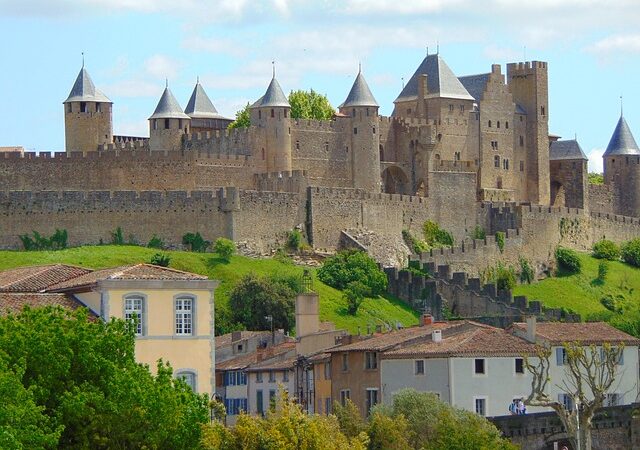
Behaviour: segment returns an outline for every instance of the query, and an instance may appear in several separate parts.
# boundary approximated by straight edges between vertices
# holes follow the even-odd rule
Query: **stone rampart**
[[[565,445],[570,448],[566,432],[555,412],[546,412],[533,414],[490,417],[489,419],[501,432],[504,436],[525,450],[549,450],[554,449],[554,443],[558,443],[557,449]],[[594,415],[592,433],[592,445],[594,450],[627,450],[640,448],[640,418],[636,417],[640,404],[636,404],[602,408]]]
[[[256,174],[255,177],[257,190],[262,191],[291,192],[304,193],[309,183],[308,175],[306,171],[300,170],[293,170],[295,171],[290,171],[266,173]]]
[[[186,136],[183,141],[183,148],[187,151],[197,151],[207,153],[209,152],[218,154],[251,156],[250,143],[250,133],[248,128],[237,128],[235,129],[227,129],[193,133]]]

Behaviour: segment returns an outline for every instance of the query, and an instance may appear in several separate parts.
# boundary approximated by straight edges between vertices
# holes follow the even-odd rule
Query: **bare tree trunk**
[[[579,450],[592,450],[591,424],[591,417],[581,417],[580,424],[580,429],[579,431],[581,447]]]

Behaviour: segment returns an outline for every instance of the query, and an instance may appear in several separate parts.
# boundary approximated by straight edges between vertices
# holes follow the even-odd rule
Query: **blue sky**
[[[535,59],[550,63],[550,132],[569,138],[576,136],[590,159],[591,170],[600,170],[601,156],[619,117],[620,95],[624,95],[624,112],[633,132],[640,138],[640,27],[640,5],[637,0],[399,0],[265,0],[0,0],[0,60],[0,145],[21,145],[30,150],[62,151],[64,147],[63,104],[81,66],[81,52],[85,53],[86,66],[96,85],[114,102],[114,133],[148,135],[147,122],[164,88],[165,79],[184,108],[198,76],[220,113],[233,117],[239,107],[261,96],[271,77],[271,61],[275,60],[278,78],[285,91],[314,88],[336,105],[345,99],[360,63],[383,114],[390,114],[404,76],[407,81],[427,52],[438,49],[457,76],[490,71],[490,64]]]

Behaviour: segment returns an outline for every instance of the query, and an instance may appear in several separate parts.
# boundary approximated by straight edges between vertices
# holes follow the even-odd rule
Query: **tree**
[[[28,416],[17,410],[25,419],[25,427],[29,420],[42,426],[39,445],[35,440],[24,448],[104,449],[109,448],[197,448],[200,437],[200,424],[210,420],[206,395],[195,394],[184,381],[175,379],[170,366],[159,361],[156,376],[152,375],[147,366],[136,363],[134,356],[134,337],[131,323],[115,319],[108,323],[98,320],[90,320],[86,310],[82,309],[72,312],[58,308],[25,309],[19,314],[0,318],[0,367],[7,367],[20,381],[26,393],[15,386],[16,395],[22,400],[21,408],[31,408]],[[47,416],[45,421],[38,414],[39,410]],[[0,379],[4,379],[6,371],[2,369]],[[52,441],[52,446],[43,443]]]
[[[390,414],[385,414],[380,411],[374,411],[369,418],[368,433],[370,441],[369,444],[369,450],[404,450],[410,448],[408,440],[408,423],[402,414],[392,418]]]
[[[187,233],[183,235],[182,242],[185,245],[189,246],[190,250],[196,252],[205,252],[212,242],[206,240],[201,236],[199,232],[194,233]]]
[[[236,117],[235,121],[231,122],[228,127],[228,129],[241,128],[245,128],[250,126],[250,106],[248,102],[242,109],[236,112]]]
[[[351,315],[355,315],[361,304],[364,300],[369,290],[366,286],[361,283],[357,281],[351,281],[344,290],[343,296],[347,303],[347,310]]]
[[[249,330],[271,330],[272,326],[277,329],[291,330],[295,324],[294,317],[295,297],[299,291],[292,287],[293,281],[289,282],[282,277],[275,277],[271,278],[259,277],[254,274],[248,274],[243,277],[232,290],[230,296],[230,302],[232,321],[241,323]],[[270,316],[273,322],[266,318]]]
[[[356,437],[366,430],[366,422],[363,420],[357,407],[350,399],[347,399],[344,406],[338,402],[334,402],[333,408],[333,412],[337,419],[341,430],[347,437]]]
[[[323,265],[318,271],[318,278],[324,283],[341,290],[346,288],[350,283],[355,281],[360,283],[368,289],[368,291],[365,296],[375,296],[383,294],[386,290],[387,286],[387,278],[385,274],[378,266],[374,259],[365,253],[359,250],[346,250],[340,252],[326,260]]]
[[[636,267],[640,267],[640,238],[636,238],[629,241],[623,245],[621,251],[622,255],[622,259],[627,263]]]
[[[557,247],[555,253],[555,258],[559,269],[568,274],[576,274],[581,272],[581,262],[578,255],[574,250],[562,247]]]
[[[235,243],[231,240],[224,238],[218,238],[215,242],[214,246],[214,250],[224,261],[229,262],[231,258],[231,256],[235,253],[236,249]]]
[[[606,343],[599,347],[593,345],[586,347],[576,343],[567,343],[562,346],[567,357],[562,382],[554,384],[567,395],[571,397],[577,408],[567,409],[564,404],[549,396],[548,387],[552,381],[549,373],[550,365],[551,348],[546,346],[537,346],[534,362],[528,358],[524,358],[526,368],[532,375],[531,393],[525,401],[526,405],[552,408],[560,418],[566,430],[573,447],[579,450],[592,450],[591,437],[592,419],[597,409],[602,407],[607,393],[615,381],[617,368],[623,351],[623,346],[613,346]]]
[[[332,118],[335,112],[335,108],[330,103],[327,97],[317,93],[312,89],[308,91],[298,90],[290,92],[288,99],[291,106],[291,117],[294,119],[305,119],[328,120]]]

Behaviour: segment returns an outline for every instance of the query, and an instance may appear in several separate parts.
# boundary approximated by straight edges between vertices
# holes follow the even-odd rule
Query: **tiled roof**
[[[257,336],[264,336],[270,338],[272,332],[268,331],[250,331],[244,330],[240,331],[241,335],[240,340],[248,339]],[[232,337],[233,333],[227,333],[227,334],[216,336],[216,348],[219,348],[231,345],[232,341]]]
[[[138,264],[136,265],[126,266],[97,270],[61,283],[51,286],[46,290],[53,291],[59,291],[75,287],[91,285],[103,280],[207,280],[206,276],[195,274],[174,269],[147,264]]]
[[[52,264],[49,265],[21,267],[0,272],[0,292],[39,292],[45,290],[51,286],[86,274],[92,271],[88,269],[62,264]]]
[[[379,106],[370,90],[368,85],[361,72],[359,72],[345,101],[339,107],[360,107],[364,106],[377,107]]]
[[[21,312],[24,307],[27,306],[34,308],[50,306],[60,306],[72,310],[76,309],[84,306],[82,304],[70,296],[63,294],[37,293],[0,293],[0,317],[11,313],[16,314]]]
[[[258,363],[253,364],[246,370],[249,371],[272,370],[278,370],[293,369],[294,366],[297,359],[296,355],[291,356],[283,357],[285,355],[280,355],[263,361]]]
[[[193,119],[225,119],[225,117],[218,113],[216,109],[200,83],[198,82],[194,88],[194,89],[184,112]]]
[[[178,119],[191,119],[188,115],[184,113],[182,109],[170,90],[167,85],[164,91],[153,114],[148,119],[169,119],[173,118]]]
[[[430,339],[395,350],[383,353],[383,358],[392,359],[399,359],[407,357],[461,357],[484,356],[518,356],[535,354],[535,346],[524,339],[517,337],[502,329],[476,324],[473,328],[446,336],[439,342],[435,342]]]
[[[256,351],[251,353],[239,356],[223,362],[216,365],[216,371],[237,370],[245,369],[251,365],[257,363],[260,352]],[[295,351],[295,342],[285,342],[275,346],[269,347],[261,352],[263,357],[266,357],[270,359],[276,356],[285,354],[288,352]]]
[[[624,155],[640,155],[640,150],[624,117],[621,115],[605,152],[603,156]]]
[[[538,322],[536,325],[536,336],[552,344],[560,344],[568,342],[577,342],[584,345],[608,343],[623,343],[627,345],[640,345],[640,340],[615,328],[608,324],[603,322],[570,323],[550,322]],[[526,332],[526,323],[514,323],[513,327],[522,332]]]
[[[288,100],[274,75],[264,95],[250,107],[252,108],[265,107],[290,107]]]
[[[398,97],[395,102],[412,100],[416,100],[418,95],[418,82],[423,74],[427,74],[427,97],[435,97],[472,100],[475,98],[472,97],[439,54],[432,54],[426,56]]]
[[[63,103],[76,102],[99,102],[112,103],[100,90],[96,89],[94,84],[86,69],[83,66],[80,71],[72,88],[68,97]]]
[[[584,160],[589,160],[581,148],[577,140],[559,140],[550,143],[549,160],[575,160],[579,159]]]
[[[386,333],[377,333],[368,338],[350,344],[338,346],[325,350],[330,353],[336,352],[357,351],[384,351],[393,347],[418,338],[429,335],[436,329],[446,329],[455,325],[459,325],[459,322],[437,322],[431,325],[412,327]]]
[[[482,101],[483,94],[487,83],[489,79],[490,73],[483,74],[473,75],[458,77],[459,80],[471,96],[478,102]]]
[[[313,363],[322,362],[330,359],[331,358],[331,354],[327,352],[320,352],[315,354],[308,357],[308,361]]]

